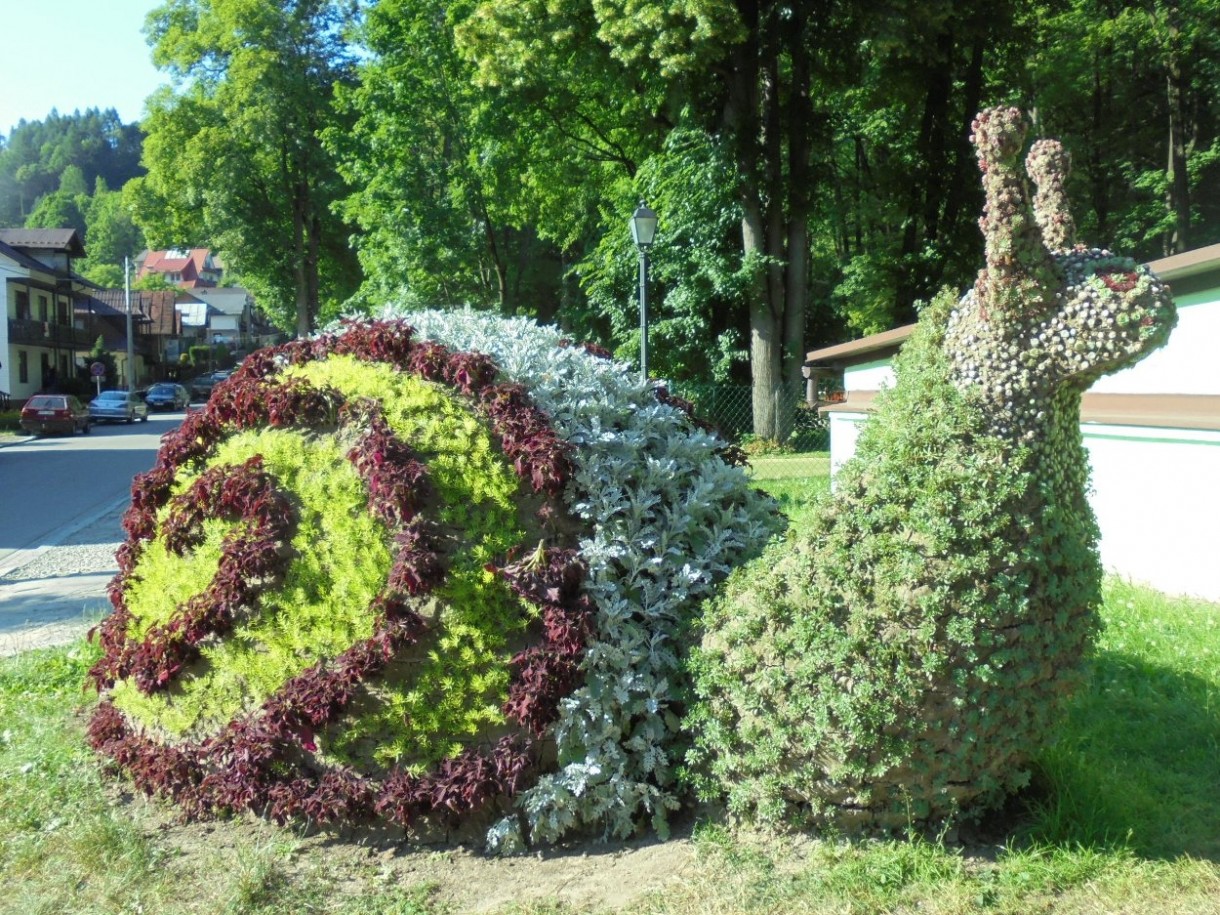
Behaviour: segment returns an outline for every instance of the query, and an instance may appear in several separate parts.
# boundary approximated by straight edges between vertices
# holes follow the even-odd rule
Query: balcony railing
[[[9,319],[8,324],[10,343],[67,348],[77,350],[91,348],[98,333],[70,326],[30,319]]]

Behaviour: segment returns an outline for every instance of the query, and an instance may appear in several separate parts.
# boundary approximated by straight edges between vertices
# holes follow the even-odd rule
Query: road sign
[[[90,372],[92,377],[99,378],[104,376],[106,372],[106,368],[104,364],[100,362],[93,362],[90,367]]]

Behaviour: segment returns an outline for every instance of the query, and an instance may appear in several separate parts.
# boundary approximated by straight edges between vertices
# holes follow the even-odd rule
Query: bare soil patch
[[[695,875],[699,866],[690,833],[694,821],[676,824],[674,836],[664,842],[652,836],[629,840],[574,842],[524,855],[501,857],[485,854],[478,845],[441,842],[422,844],[394,836],[354,830],[306,833],[283,828],[249,815],[218,821],[182,823],[172,807],[131,794],[125,785],[112,781],[110,792],[114,806],[127,809],[149,839],[157,844],[184,875],[205,873],[219,861],[240,857],[243,849],[277,846],[284,849],[284,876],[291,880],[324,872],[337,893],[357,895],[381,887],[427,887],[429,901],[445,912],[461,913],[496,912],[517,904],[556,902],[580,911],[638,911],[644,898],[680,886]]]

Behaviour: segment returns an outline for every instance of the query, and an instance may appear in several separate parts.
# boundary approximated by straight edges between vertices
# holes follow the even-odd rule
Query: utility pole
[[[127,390],[134,393],[136,386],[136,379],[134,353],[133,324],[130,289],[129,266],[129,258],[125,256],[124,261],[124,276],[126,319]]]

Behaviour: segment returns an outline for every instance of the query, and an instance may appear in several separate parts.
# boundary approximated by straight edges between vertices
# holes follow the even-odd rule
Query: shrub
[[[595,824],[624,835],[648,812],[660,829],[673,805],[674,690],[681,684],[675,638],[679,620],[739,558],[776,528],[765,501],[751,494],[743,473],[716,457],[720,444],[623,371],[529,324],[472,315],[422,314],[353,322],[330,334],[256,353],[165,441],[153,471],[136,479],[109,617],[98,631],[104,654],[90,675],[104,697],[90,729],[91,742],[146,790],[171,797],[193,816],[247,809],[278,819],[344,822],[380,819],[414,829],[428,822],[489,821],[516,797],[523,813],[501,819],[489,836],[496,848],[555,839],[571,828]]]
[[[879,396],[877,410],[808,529],[738,573],[704,611],[705,635],[692,663],[699,698],[687,724],[696,732],[692,775],[705,795],[726,795],[733,813],[772,822],[887,829],[976,815],[1027,782],[1026,759],[1046,741],[1063,699],[1077,683],[1096,632],[1101,580],[1096,525],[1086,499],[1087,465],[1079,433],[1079,394],[1103,373],[1131,363],[1164,342],[1176,319],[1167,289],[1131,261],[1077,247],[1047,252],[1041,235],[1058,239],[1070,221],[1053,191],[1061,179],[1060,150],[1036,145],[1028,167],[1040,190],[1031,212],[1014,165],[1025,133],[1017,112],[1000,108],[980,115],[974,129],[988,197],[983,223],[989,260],[974,290],[957,304],[947,293],[925,308],[916,331],[896,361],[897,386]]]
[[[179,361],[180,366],[187,368],[194,367],[201,369],[221,369],[230,367],[235,363],[229,346],[221,342],[209,345],[203,344],[190,346],[187,353],[180,354]]]

